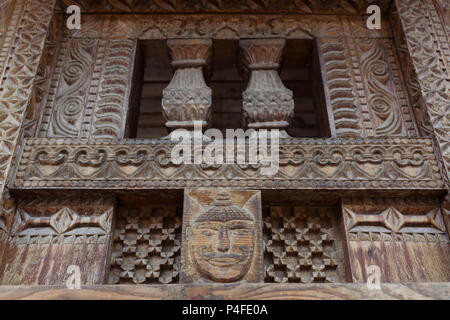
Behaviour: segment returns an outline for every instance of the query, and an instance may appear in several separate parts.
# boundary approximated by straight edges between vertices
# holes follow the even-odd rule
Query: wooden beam
[[[381,284],[381,290],[372,289],[370,291],[365,283],[344,284],[312,284],[308,285],[290,284],[205,284],[197,285],[193,284],[175,285],[118,285],[84,286],[78,290],[72,290],[59,286],[0,286],[0,299],[51,300],[99,300],[103,299],[114,300],[183,300],[196,299],[257,300],[336,300],[369,299],[387,299],[391,300],[416,299],[420,300],[427,299],[450,299],[450,282],[443,283],[417,283],[395,284]]]

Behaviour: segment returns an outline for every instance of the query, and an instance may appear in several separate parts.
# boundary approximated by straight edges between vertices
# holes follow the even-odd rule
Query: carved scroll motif
[[[182,265],[181,282],[235,282],[239,281],[252,282],[259,282],[262,276],[261,235],[260,229],[261,225],[261,218],[260,195],[259,191],[231,191],[208,189],[193,189],[185,192],[182,256]]]
[[[256,40],[241,40],[240,43],[241,54],[245,70],[250,73],[248,85],[246,89],[243,93],[243,116],[249,128],[260,129],[279,129],[283,130],[284,136],[288,136],[285,130],[289,125],[292,119],[294,110],[293,92],[285,87],[280,78],[277,70],[279,66],[285,44],[285,39],[258,39]]]
[[[379,40],[369,39],[360,39],[356,42],[360,54],[361,74],[365,88],[367,103],[369,109],[374,132],[374,136],[403,136],[407,135],[398,100],[391,78],[391,70],[389,65],[385,58],[385,51]]]
[[[92,39],[84,39],[82,40],[75,40],[70,43],[68,60],[65,63],[62,75],[62,80],[65,83],[60,83],[60,90],[56,99],[52,122],[52,130],[55,136],[74,137],[78,137],[82,122],[87,93],[89,88],[89,80],[91,76],[95,52],[97,45],[97,41]]]
[[[49,89],[47,94],[45,107],[40,120],[37,135],[41,137],[106,138],[116,138],[123,137],[128,113],[129,77],[133,71],[131,67],[134,58],[135,44],[134,40],[112,40],[89,38],[77,39],[63,38],[58,49],[56,65],[53,71]]]
[[[172,80],[169,84],[163,91],[162,107],[164,116],[167,121],[166,126],[170,129],[182,128],[189,129],[193,129],[195,122],[206,128],[211,115],[211,103],[212,97],[211,90],[206,84],[203,74],[203,69],[209,62],[212,44],[212,40],[186,40],[168,40],[167,42],[172,58],[172,65],[176,70]]]

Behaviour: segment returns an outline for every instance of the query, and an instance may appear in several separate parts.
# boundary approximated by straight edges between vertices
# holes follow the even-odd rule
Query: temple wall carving
[[[64,284],[68,277],[66,272],[71,264],[80,267],[82,284],[100,284],[104,282],[107,258],[110,246],[111,224],[115,209],[114,200],[103,199],[97,200],[68,199],[48,200],[25,199],[18,202],[16,210],[0,268],[1,280],[1,285],[51,285]]]
[[[448,268],[449,248],[449,242],[438,200],[427,198],[363,198],[344,199],[342,207],[349,253],[349,258],[353,281],[360,282],[367,280],[367,267],[371,265],[378,265],[382,271],[381,278],[387,282],[440,281],[449,281],[450,273]]]
[[[362,283],[368,280],[368,266],[380,266],[382,282],[450,282],[449,134],[450,66],[448,7],[443,0],[318,1],[166,1],[8,0],[0,4],[0,285],[65,285],[69,266],[80,266],[82,285],[163,284],[177,288],[228,284],[250,288],[265,283],[273,286],[355,282]],[[242,118],[236,129],[282,129],[276,163],[279,168],[271,177],[264,174],[264,164],[244,163],[176,163],[170,156],[176,144],[165,136],[158,138],[136,138],[141,95],[146,81],[158,83],[150,89],[167,133],[180,129],[190,130],[199,122],[203,130],[213,128],[217,95],[233,97],[219,107]],[[317,109],[315,122],[327,127],[314,137],[297,137],[288,133],[289,127],[306,125],[294,117],[303,103]],[[71,4],[82,6],[82,29],[67,30],[64,9]],[[365,8],[374,3],[382,7],[381,30],[367,30]],[[225,69],[217,71],[217,42],[234,53]],[[149,80],[146,63],[168,64],[167,72]],[[297,57],[303,55],[299,78],[283,69],[284,63],[290,67]],[[204,153],[213,143],[207,139],[194,151]],[[156,42],[159,52],[147,52]],[[250,139],[242,144],[249,151]],[[181,145],[191,147],[191,139]],[[216,152],[227,154],[221,146]]]

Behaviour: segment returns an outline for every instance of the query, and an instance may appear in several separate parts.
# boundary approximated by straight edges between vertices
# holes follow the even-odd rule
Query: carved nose
[[[218,250],[222,252],[228,251],[229,249],[229,244],[228,231],[226,227],[222,227],[221,225],[219,232],[218,239]]]

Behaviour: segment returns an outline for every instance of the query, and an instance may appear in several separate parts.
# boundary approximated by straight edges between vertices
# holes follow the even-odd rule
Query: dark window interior
[[[323,94],[320,70],[313,40],[287,40],[280,71],[280,75],[286,87],[292,90],[294,94],[295,108],[294,118],[287,132],[294,137],[320,137],[329,136]],[[212,88],[212,127],[225,131],[225,129],[241,128],[242,93],[246,87],[246,82],[238,67],[238,56],[239,44],[238,40],[213,40],[213,52],[211,69],[206,77],[208,85]],[[140,43],[141,51],[145,67],[138,120],[137,133],[137,138],[159,138],[168,135],[161,109],[162,91],[169,83],[173,75],[168,49],[164,40],[145,40]]]

